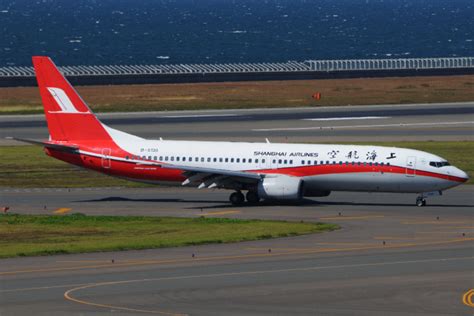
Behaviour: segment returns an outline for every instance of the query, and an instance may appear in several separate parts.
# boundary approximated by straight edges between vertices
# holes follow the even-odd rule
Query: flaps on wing
[[[249,183],[256,183],[264,176],[259,174],[243,171],[234,171],[230,170],[199,167],[184,166],[178,165],[164,164],[161,168],[166,168],[184,170],[183,174],[187,178],[181,185],[195,184],[199,183],[198,188],[213,188],[225,186],[226,182],[233,181]]]
[[[35,140],[18,138],[14,137],[6,137],[6,139],[18,141],[28,143],[35,145],[44,146],[44,147],[53,149],[65,152],[74,153],[78,153],[79,148],[77,146],[51,143],[40,141]]]

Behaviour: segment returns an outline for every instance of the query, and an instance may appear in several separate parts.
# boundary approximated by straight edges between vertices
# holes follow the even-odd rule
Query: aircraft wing
[[[44,147],[53,149],[65,152],[74,153],[78,153],[79,148],[77,146],[60,144],[51,143],[40,141],[35,140],[18,138],[14,137],[6,137],[6,139],[20,141],[20,142],[24,142],[36,145],[44,146]]]
[[[200,183],[198,188],[208,188],[225,187],[230,183],[234,182],[247,183],[255,183],[264,177],[264,175],[243,171],[234,171],[230,170],[209,168],[175,165],[167,164],[163,164],[162,168],[176,169],[183,170],[183,175],[187,178],[181,185],[195,184]]]

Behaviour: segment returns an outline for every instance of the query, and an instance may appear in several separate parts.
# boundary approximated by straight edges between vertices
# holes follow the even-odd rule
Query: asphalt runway
[[[227,191],[185,188],[17,189],[0,189],[0,206],[10,206],[10,212],[37,214],[69,213],[195,217],[200,216],[333,222],[341,226],[340,230],[322,234],[221,245],[211,245],[164,249],[8,259],[0,259],[0,315],[103,315],[117,313],[124,315],[146,314],[175,315],[473,315],[474,308],[474,233],[474,186],[464,185],[445,192],[444,196],[428,198],[428,207],[414,207],[416,194],[354,193],[336,192],[327,197],[284,205],[265,203],[259,206],[229,206]],[[263,141],[267,136],[271,141],[290,142],[304,141],[319,142],[442,140],[473,140],[474,103],[322,108],[104,114],[99,117],[109,126],[147,138]],[[43,116],[0,116],[0,137],[11,136],[39,139],[48,137]],[[17,143],[0,139],[0,145]]]
[[[309,108],[261,109],[241,110],[226,110],[131,113],[117,113],[99,114],[99,118],[107,125],[145,138],[208,140],[263,141],[267,138],[275,142],[324,142],[333,141],[338,142],[383,140],[387,141],[420,140],[474,140],[474,103],[470,103],[352,106]],[[8,136],[24,138],[45,139],[48,135],[43,115],[20,115],[18,116],[0,116],[0,144],[9,144],[13,143],[3,139]]]
[[[474,247],[473,186],[466,185],[447,191],[444,196],[430,198],[426,207],[414,207],[414,194],[348,193],[338,192],[328,197],[305,201],[296,205],[279,205],[267,203],[259,207],[238,207],[227,205],[227,192],[187,188],[105,189],[32,189],[24,190],[2,189],[2,202],[9,204],[12,212],[53,214],[59,209],[90,214],[134,214],[158,216],[200,216],[318,221],[338,223],[343,229],[329,233],[222,245],[212,245],[165,249],[29,258],[3,259],[0,265],[0,315],[51,315],[99,315],[117,313],[128,315],[147,313],[166,315],[188,314],[193,315],[415,315],[473,315],[472,298],[469,290],[474,288]]]

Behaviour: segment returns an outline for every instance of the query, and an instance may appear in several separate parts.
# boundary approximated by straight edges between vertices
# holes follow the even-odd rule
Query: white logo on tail
[[[50,111],[50,113],[90,113],[88,112],[79,112],[75,107],[67,95],[64,91],[64,90],[57,88],[47,87],[48,90],[55,100],[61,109],[61,111]]]

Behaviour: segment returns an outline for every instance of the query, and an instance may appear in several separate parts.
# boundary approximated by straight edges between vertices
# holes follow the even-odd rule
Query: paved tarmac
[[[286,205],[268,203],[258,206],[231,207],[227,202],[229,192],[184,188],[18,189],[0,189],[0,206],[10,205],[10,213],[54,214],[58,210],[91,214],[250,218],[333,222],[341,226],[341,230],[322,234],[222,245],[212,245],[139,251],[114,252],[0,260],[0,315],[103,315],[117,313],[123,315],[150,314],[231,315],[473,315],[474,263],[474,186],[464,185],[448,191],[442,196],[429,198],[427,207],[414,207],[416,194],[354,193],[337,192],[327,197]],[[108,125],[146,138],[261,141],[267,136],[272,141],[341,142],[387,140],[474,140],[473,125],[474,103],[451,104],[256,110],[105,114],[100,116]],[[39,139],[48,137],[43,116],[0,116],[0,137],[11,136]],[[15,144],[1,139],[0,145]]]
[[[241,110],[128,113],[116,113],[100,114],[99,118],[107,125],[145,138],[185,139],[202,140],[263,141],[267,137],[273,142],[300,141],[311,142],[346,141],[366,141],[381,140],[392,141],[415,140],[474,140],[474,103],[465,103],[353,106],[310,108],[261,109]],[[38,139],[45,139],[48,135],[43,115],[19,115],[15,116],[0,116],[0,144],[11,144],[2,138],[9,136]]]
[[[93,189],[57,189],[1,190],[2,200],[10,205],[12,213],[52,213],[59,208],[71,208],[70,212],[82,212],[88,214],[125,214],[188,216],[222,216],[234,218],[258,218],[334,222],[343,228],[331,233],[222,245],[213,245],[166,249],[28,258],[5,259],[0,261],[0,315],[30,315],[34,309],[36,315],[97,315],[118,313],[131,316],[139,313],[206,315],[471,315],[474,310],[466,299],[474,285],[474,232],[473,199],[474,187],[465,185],[446,192],[443,196],[430,198],[426,207],[414,207],[414,194],[336,193],[328,197],[305,201],[298,205],[278,205],[267,203],[259,207],[234,207],[227,204],[228,192],[179,188],[127,189],[123,188]]]

